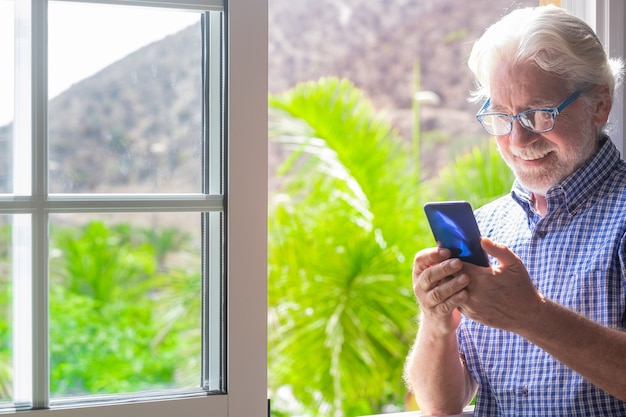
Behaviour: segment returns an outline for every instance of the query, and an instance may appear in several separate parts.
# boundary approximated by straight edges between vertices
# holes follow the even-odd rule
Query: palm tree
[[[401,375],[402,363],[414,325],[415,304],[410,287],[410,251],[417,245],[416,238],[424,235],[425,223],[415,212],[420,199],[418,178],[408,150],[395,131],[375,115],[371,105],[348,80],[330,79],[300,85],[281,97],[270,97],[271,108],[282,113],[273,126],[280,132],[277,139],[292,147],[295,155],[283,165],[283,171],[300,173],[292,177],[283,193],[273,196],[269,226],[270,257],[269,262],[270,298],[270,385],[274,388],[288,385],[299,402],[326,415],[355,415],[379,409],[384,404],[402,402],[397,393],[404,391]],[[308,158],[297,158],[304,152]]]
[[[270,96],[270,136],[292,152],[278,172],[286,178],[280,189],[271,196],[269,222],[269,382],[274,406],[292,414],[351,416],[381,412],[384,405],[402,405],[406,390],[402,381],[402,366],[416,329],[416,306],[411,287],[411,262],[416,249],[435,244],[421,209],[423,203],[436,198],[437,180],[419,183],[419,169],[407,144],[374,110],[363,94],[348,80],[325,78],[315,82],[302,83],[281,96]],[[279,404],[286,397],[292,399],[291,403]],[[479,184],[471,184],[471,190],[478,190]],[[463,159],[455,164],[468,164]]]

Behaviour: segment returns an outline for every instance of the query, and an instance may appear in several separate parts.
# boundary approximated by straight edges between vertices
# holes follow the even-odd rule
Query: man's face
[[[584,101],[579,98],[568,106],[556,118],[555,126],[552,131],[538,134],[528,131],[515,120],[511,134],[495,137],[502,156],[522,185],[534,193],[545,196],[547,190],[570,175],[584,163],[597,149],[596,129],[597,119],[592,109],[586,108]],[[543,71],[534,65],[526,64],[510,65],[504,62],[495,70],[491,83],[491,103],[490,110],[514,115],[529,109],[548,108],[556,107],[573,92],[567,89],[564,81]]]

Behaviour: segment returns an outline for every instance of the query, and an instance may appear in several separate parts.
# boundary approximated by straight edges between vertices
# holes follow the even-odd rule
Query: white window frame
[[[562,7],[584,20],[593,28],[610,56],[626,59],[626,48],[624,23],[626,22],[626,6],[623,0],[562,0]],[[612,109],[609,120],[610,126],[610,137],[620,151],[623,159],[626,148],[626,139],[624,135],[624,121],[626,117],[626,91],[623,85],[616,90]]]
[[[224,118],[226,167],[224,203],[227,225],[225,268],[227,272],[226,363],[225,394],[188,397],[179,396],[166,399],[102,405],[92,403],[87,406],[75,404],[70,408],[37,409],[18,413],[30,416],[79,416],[83,417],[140,416],[162,417],[176,415],[195,417],[200,416],[235,417],[262,416],[267,414],[267,354],[266,315],[267,273],[267,73],[267,0],[160,0],[85,0],[95,3],[114,3],[128,5],[142,5],[157,4],[164,7],[205,10],[223,7],[226,34],[225,67],[226,74]],[[27,94],[33,117],[27,135],[44,135],[46,130],[46,108],[47,86],[46,79],[37,68],[46,68],[46,53],[30,50],[28,56],[23,58],[35,62],[31,88],[15,94]],[[27,307],[35,317],[41,317],[37,302],[47,306],[47,295],[43,291],[25,287],[24,291],[33,291],[33,305]],[[34,342],[48,343],[47,321],[34,320],[32,335]],[[35,390],[48,390],[48,384],[33,370],[30,376]],[[32,36],[45,36],[43,22],[32,22]],[[38,167],[45,167],[45,154],[33,151],[33,163]],[[46,240],[47,236],[43,230],[35,230],[30,238]],[[41,7],[42,0],[15,0],[27,3],[32,7]],[[42,193],[46,184],[33,184],[33,194]],[[20,207],[20,197],[8,197],[9,204]],[[48,247],[37,245],[34,256],[38,256]],[[34,361],[47,366],[47,358],[35,357]],[[45,262],[37,262],[35,268],[45,267]]]

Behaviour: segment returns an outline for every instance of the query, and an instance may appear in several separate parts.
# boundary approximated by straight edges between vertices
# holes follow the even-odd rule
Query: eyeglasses
[[[497,112],[484,112],[490,106],[490,97],[475,116],[484,129],[491,135],[500,136],[509,134],[512,130],[514,121],[517,120],[522,127],[534,133],[543,133],[551,131],[555,125],[555,118],[559,114],[570,104],[578,98],[583,90],[577,90],[560,104],[555,108],[533,109],[527,110],[515,115]]]

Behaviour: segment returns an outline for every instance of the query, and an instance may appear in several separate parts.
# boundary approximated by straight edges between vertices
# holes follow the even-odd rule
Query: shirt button
[[[547,232],[545,231],[539,231],[537,234],[537,236],[541,239],[543,239],[547,234]]]
[[[528,387],[524,386],[521,391],[522,395],[525,397],[527,397],[529,393]]]

